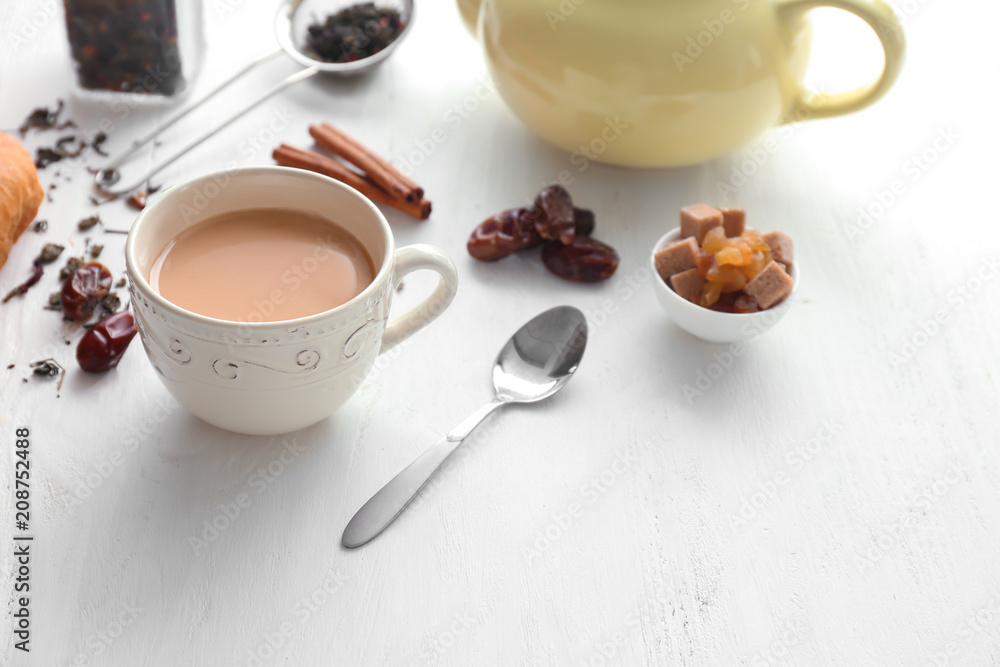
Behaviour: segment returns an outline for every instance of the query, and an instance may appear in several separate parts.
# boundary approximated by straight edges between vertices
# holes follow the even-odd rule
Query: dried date
[[[616,272],[619,262],[618,253],[609,246],[591,238],[582,237],[574,240],[572,244],[565,245],[554,241],[547,242],[542,248],[542,261],[551,272],[564,279],[581,282],[595,282],[607,279]]]
[[[596,225],[595,216],[591,210],[574,207],[573,211],[575,232],[576,236],[588,237],[592,235]]]
[[[551,185],[541,190],[536,197],[533,209],[535,227],[541,238],[548,240],[557,240],[564,244],[571,244],[574,240],[576,235],[573,203],[568,191],[560,185]]]
[[[91,262],[76,269],[64,284],[61,297],[61,304],[64,316],[72,321],[85,321],[90,318],[95,308],[109,292],[112,282],[111,272],[99,262]]]
[[[550,271],[563,278],[581,282],[594,282],[606,279],[616,271],[620,258],[614,249],[590,237],[595,228],[595,216],[591,210],[574,207],[570,194],[560,185],[551,185],[539,191],[531,208],[508,209],[484,221],[473,232],[467,244],[468,253],[480,261],[492,261],[545,242],[542,252],[542,260]]]
[[[538,244],[541,240],[538,234],[531,211],[524,208],[506,210],[484,221],[474,230],[467,243],[467,250],[473,258],[483,261],[494,261],[518,251]]]
[[[734,312],[744,314],[754,313],[760,311],[759,306],[754,298],[749,295],[741,293],[734,301]]]
[[[84,371],[93,372],[105,371],[117,366],[137,331],[132,313],[126,311],[110,315],[102,319],[83,335],[77,347],[76,355],[78,363]]]

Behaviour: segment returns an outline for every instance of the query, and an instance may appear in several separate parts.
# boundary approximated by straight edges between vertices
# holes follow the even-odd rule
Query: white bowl
[[[677,294],[658,273],[655,266],[654,255],[658,250],[680,239],[680,229],[676,228],[660,238],[651,252],[649,261],[654,277],[652,281],[657,298],[668,317],[681,328],[698,338],[715,343],[748,342],[773,327],[787,313],[799,284],[799,261],[793,262],[789,274],[794,282],[792,293],[779,304],[770,309],[748,314],[737,314],[718,312],[690,302]]]

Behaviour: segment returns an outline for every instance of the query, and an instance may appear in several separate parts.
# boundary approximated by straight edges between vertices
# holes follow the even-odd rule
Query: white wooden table
[[[399,243],[430,242],[447,249],[459,266],[462,288],[453,306],[390,358],[335,418],[287,438],[246,438],[212,429],[175,406],[137,344],[115,372],[95,377],[75,371],[71,329],[42,307],[57,280],[52,270],[29,296],[0,306],[1,567],[7,611],[0,626],[0,663],[7,665],[987,665],[1000,663],[1000,416],[1000,296],[997,191],[997,5],[969,0],[902,2],[910,49],[904,75],[886,100],[860,115],[773,132],[776,147],[733,195],[717,195],[743,155],[685,169],[636,171],[591,164],[570,187],[579,204],[597,211],[598,237],[619,249],[623,262],[615,279],[598,287],[569,284],[549,275],[535,258],[478,265],[463,249],[470,229],[490,213],[522,202],[569,165],[568,156],[535,140],[485,85],[482,58],[448,2],[422,2],[413,33],[384,68],[364,80],[304,82],[264,105],[155,180],[167,184],[229,163],[270,164],[270,148],[282,141],[308,147],[307,124],[332,120],[395,161],[405,160],[430,136],[444,137],[414,171],[434,202],[434,217],[422,225],[388,212]],[[695,201],[746,206],[754,226],[788,230],[796,240],[803,280],[790,315],[738,356],[690,337],[667,321],[654,299],[645,266],[650,245],[675,222],[678,207]],[[524,320],[561,302],[578,306],[591,318],[591,341],[579,373],[566,390],[541,406],[510,409],[487,424],[398,523],[366,548],[346,552],[338,542],[348,518],[382,483],[490,395],[489,368],[497,349]],[[31,0],[8,0],[0,5],[0,128],[14,128],[30,109],[67,95],[71,79],[63,24]],[[211,44],[197,88],[204,90],[271,45],[271,3],[223,0],[205,5]],[[0,294],[21,282],[44,241],[84,246],[75,222],[92,213],[86,172],[48,169],[42,183],[58,185],[39,215],[50,222],[47,234],[26,233],[0,275]],[[14,650],[14,439],[19,426],[31,430],[31,654]],[[873,38],[849,20],[818,24],[813,82],[836,90],[875,72]],[[226,96],[226,103],[171,130],[152,157],[161,156],[297,66],[280,58]],[[84,127],[113,118],[108,150],[119,151],[169,112],[136,109],[124,114],[74,99],[70,114]],[[70,369],[58,398],[54,383],[28,378],[28,363],[51,355]],[[116,277],[122,274],[124,237],[92,231]],[[117,201],[98,208],[106,227],[126,229],[135,213]],[[396,305],[421,296],[434,278],[409,278]],[[41,24],[23,45],[11,43],[32,19]],[[53,141],[52,133],[30,137],[30,147]]]

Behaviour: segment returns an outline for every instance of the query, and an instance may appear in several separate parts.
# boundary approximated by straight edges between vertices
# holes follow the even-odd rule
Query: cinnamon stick
[[[319,146],[343,158],[357,167],[392,196],[414,202],[422,199],[424,192],[421,187],[398,171],[389,162],[341,131],[331,125],[325,123],[321,125],[312,125],[309,129],[311,135]]]
[[[337,161],[317,153],[282,144],[273,151],[272,157],[279,165],[307,170],[326,175],[352,187],[368,198],[394,208],[420,220],[428,218],[431,212],[431,202],[425,199],[413,202],[397,199],[391,196],[372,180],[346,167]]]

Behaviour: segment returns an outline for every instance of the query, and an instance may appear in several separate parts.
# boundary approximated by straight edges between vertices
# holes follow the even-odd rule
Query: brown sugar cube
[[[793,240],[790,235],[782,231],[773,231],[763,235],[764,242],[769,246],[771,253],[773,259],[780,262],[789,267],[794,261],[794,245]]]
[[[672,276],[692,268],[696,266],[696,259],[699,248],[694,238],[687,239],[673,243],[657,251],[654,256],[654,261],[657,271],[664,280],[668,280]]]
[[[696,268],[694,268],[672,275],[669,279],[669,284],[679,296],[695,304],[699,303],[706,280],[700,274]]]
[[[745,229],[746,210],[742,208],[734,208],[720,207],[718,210],[723,214],[723,224],[727,238],[733,238],[741,236]]]
[[[680,209],[680,220],[681,238],[695,237],[700,246],[709,230],[723,224],[723,216],[722,212],[705,204],[694,204]]]
[[[777,262],[771,261],[759,274],[745,285],[744,292],[755,299],[761,310],[766,310],[786,298],[792,291],[794,283],[792,279]]]

